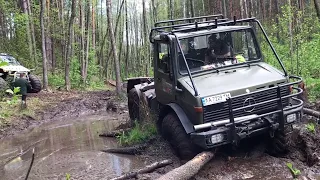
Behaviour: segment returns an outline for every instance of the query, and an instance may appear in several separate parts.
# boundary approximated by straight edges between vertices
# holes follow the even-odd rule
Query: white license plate
[[[203,98],[202,97],[202,102],[203,106],[206,106],[219,103],[221,102],[225,102],[228,98],[231,98],[231,94],[229,93],[224,93],[226,94],[221,94],[209,97]]]

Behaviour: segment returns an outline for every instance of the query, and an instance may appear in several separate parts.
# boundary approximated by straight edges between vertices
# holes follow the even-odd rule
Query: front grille
[[[203,112],[204,119],[204,123],[209,122],[222,120],[229,119],[229,113],[228,102],[222,102],[224,103],[215,104],[208,106],[204,107],[204,114]],[[259,92],[260,93],[250,94],[246,95],[235,98],[232,99],[232,103],[233,109],[240,108],[244,106],[245,99],[252,98],[255,100],[255,103],[259,103],[278,98],[277,97],[277,88],[271,89]],[[254,110],[250,112],[245,112],[245,109],[237,111],[234,112],[234,118],[238,117],[245,116],[252,114],[261,114],[272,111],[277,109],[277,101],[273,101],[275,102],[266,103],[261,105],[255,106]],[[286,86],[280,88],[281,94],[281,96],[285,96],[289,94],[289,88]],[[288,103],[288,99],[283,99],[282,102],[285,107]]]

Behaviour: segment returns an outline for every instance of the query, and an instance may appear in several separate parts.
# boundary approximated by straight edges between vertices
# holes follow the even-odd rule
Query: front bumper
[[[278,97],[258,104],[269,103],[273,101],[278,101],[278,106],[276,110],[267,113],[261,114],[253,114],[248,116],[237,118],[233,116],[234,112],[242,110],[246,108],[250,108],[251,105],[235,109],[232,108],[232,98],[228,99],[229,113],[229,119],[220,121],[211,122],[194,126],[194,132],[190,134],[191,139],[193,143],[205,149],[208,149],[227,144],[236,144],[242,139],[269,132],[269,133],[273,134],[277,130],[284,131],[286,126],[290,125],[296,122],[301,120],[303,107],[303,101],[295,97],[302,93],[304,91],[298,87],[291,87],[298,92],[285,96],[281,97],[280,90],[280,86],[291,86],[299,83],[302,81],[300,77],[300,81],[291,83],[288,83],[274,88],[278,88]],[[289,106],[283,107],[282,100],[291,98],[292,102]],[[298,78],[297,76],[292,78]]]

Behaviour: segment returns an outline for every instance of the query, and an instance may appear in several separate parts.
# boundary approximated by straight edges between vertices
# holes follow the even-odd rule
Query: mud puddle
[[[99,133],[113,129],[118,126],[120,121],[112,116],[91,115],[74,120],[70,120],[62,119],[50,124],[45,124],[39,127],[33,129],[23,134],[17,135],[4,139],[0,143],[0,179],[24,179],[26,175],[32,159],[32,150],[34,147],[35,153],[35,159],[30,173],[29,178],[34,180],[43,179],[65,179],[67,173],[71,175],[71,179],[109,179],[116,176],[134,169],[139,168],[144,166],[143,162],[138,160],[132,156],[110,154],[99,151],[111,147],[117,147],[115,140],[111,138],[104,138],[98,137]]]

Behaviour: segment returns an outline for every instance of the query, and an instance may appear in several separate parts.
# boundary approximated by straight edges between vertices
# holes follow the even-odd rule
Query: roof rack
[[[196,17],[186,18],[171,20],[160,21],[155,23],[155,27],[159,27],[159,25],[163,24],[167,24],[169,23],[173,25],[174,25],[179,22],[186,22],[186,21],[191,24],[192,20],[196,20],[205,19],[203,20],[208,21],[210,19],[215,18],[213,19],[218,18],[222,19],[225,17],[221,14],[215,14],[217,15],[202,16]]]
[[[186,27],[192,25],[196,25],[196,27],[200,24],[209,24],[217,21],[220,22],[224,22],[230,19],[224,18],[225,17],[221,14],[217,14],[215,15],[203,16],[187,18],[171,20],[162,21],[156,22],[150,33],[150,42],[153,43],[152,38],[153,32],[155,31],[160,33],[163,32],[171,32],[176,29],[179,28]]]
[[[211,28],[210,29],[218,28],[216,27],[221,26],[236,25],[238,23],[245,23],[254,22],[254,21],[256,18],[255,17],[242,19],[237,20],[235,16],[233,20],[225,21],[220,21],[220,22],[216,19],[214,24],[210,24],[202,26],[198,26],[196,22],[194,27],[184,28],[173,30],[170,32],[173,33],[187,31],[194,30],[207,29]]]

